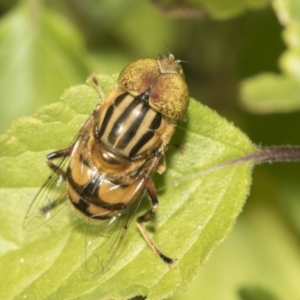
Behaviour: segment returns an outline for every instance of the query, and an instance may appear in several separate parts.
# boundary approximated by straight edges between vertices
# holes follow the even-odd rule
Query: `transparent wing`
[[[57,151],[49,154],[48,157],[51,157],[50,162],[53,166],[50,174],[32,201],[26,213],[23,223],[23,228],[29,231],[35,230],[50,220],[62,210],[65,205],[63,202],[67,199],[65,174],[68,166],[73,147],[78,143],[81,143],[82,137],[89,132],[87,131],[93,119],[92,115],[86,121],[79,132],[75,137],[68,148]]]
[[[65,205],[61,205],[54,209],[55,206],[57,206],[66,199],[66,182],[62,175],[59,174],[54,171],[51,171],[50,175],[38,192],[32,201],[26,213],[23,224],[24,229],[31,231],[37,229],[50,219],[54,217],[63,207]],[[68,165],[69,157],[63,157],[58,160],[57,167],[62,170],[66,170],[66,166]]]
[[[87,222],[85,246],[86,256],[86,263],[88,271],[95,275],[102,272],[107,269],[116,256],[125,237],[128,228],[135,215],[136,212],[141,202],[145,195],[147,183],[151,180],[153,174],[156,169],[159,159],[160,158],[154,158],[150,168],[145,173],[141,171],[141,175],[138,181],[139,181],[134,190],[125,191],[121,197],[114,202],[122,202],[122,198],[132,197],[131,202],[122,210],[120,212],[110,219],[105,221],[99,221],[98,226],[95,220],[90,220]],[[130,192],[130,195],[126,194]]]

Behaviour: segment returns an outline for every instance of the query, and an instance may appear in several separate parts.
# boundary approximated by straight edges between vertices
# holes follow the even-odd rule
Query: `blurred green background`
[[[91,73],[110,74],[118,73],[129,62],[144,57],[156,57],[160,54],[167,54],[169,50],[178,58],[186,62],[183,66],[192,97],[215,110],[245,132],[254,143],[264,145],[300,144],[299,128],[300,114],[295,108],[288,113],[253,114],[247,111],[240,101],[240,86],[244,80],[260,73],[270,72],[279,74],[278,59],[286,47],[282,39],[282,27],[279,21],[285,11],[280,7],[281,1],[273,1],[276,12],[269,1],[182,1],[92,0],[84,1],[38,0],[10,1],[0,0],[0,133],[4,134],[15,119],[33,114],[38,108],[58,100],[65,89],[73,85],[83,83]],[[214,252],[197,279],[188,286],[186,294],[176,295],[173,299],[300,299],[300,184],[299,164],[281,164],[260,166],[255,169],[251,194],[244,209],[228,239]],[[300,8],[295,1],[284,1],[294,8]]]

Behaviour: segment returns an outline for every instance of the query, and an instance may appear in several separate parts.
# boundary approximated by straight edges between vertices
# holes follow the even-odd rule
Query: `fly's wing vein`
[[[76,143],[81,143],[82,137],[88,134],[88,130],[91,125],[93,121],[93,115],[88,118],[70,144],[70,146],[65,150],[70,149],[69,154],[58,158],[56,163],[54,164],[55,168],[51,172],[48,178],[44,183],[34,198],[29,207],[26,213],[23,223],[23,228],[29,231],[35,230],[45,224],[48,220],[53,218],[65,205],[59,205],[59,208],[54,208],[55,204],[61,204],[61,202],[67,198],[66,187],[66,179],[58,172],[56,170],[60,170],[64,173],[66,172],[70,159],[69,155],[71,154],[72,150]]]
[[[114,203],[122,202],[122,198],[126,198],[131,197],[131,200],[122,211],[121,209],[119,213],[112,218],[114,219],[107,220],[101,229],[95,225],[90,223],[87,225],[86,236],[86,243],[85,247],[86,253],[86,262],[87,268],[92,274],[97,274],[107,269],[117,254],[123,241],[129,226],[146,192],[146,187],[148,183],[152,178],[153,174],[156,170],[161,157],[161,155],[148,160],[145,164],[145,170],[144,166],[140,167],[140,175],[137,179],[139,182],[134,190],[126,190],[123,195],[116,199]]]
[[[50,175],[38,192],[34,198],[27,211],[24,219],[23,226],[26,230],[31,231],[37,229],[58,213],[62,206],[58,209],[53,209],[51,207],[56,200],[60,198],[66,198],[66,183],[64,179],[54,171],[51,171]],[[63,157],[59,162],[57,166],[61,168],[65,168],[69,161],[68,157]]]

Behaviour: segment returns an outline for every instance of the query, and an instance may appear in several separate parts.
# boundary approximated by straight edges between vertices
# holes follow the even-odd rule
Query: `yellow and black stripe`
[[[103,107],[98,118],[97,131],[95,135],[96,140],[100,141],[105,145],[124,157],[131,159],[137,156],[143,155],[147,153],[152,149],[159,146],[161,142],[159,136],[164,128],[164,124],[162,115],[150,107],[145,100],[145,94],[135,97],[134,97],[128,93],[123,93],[108,105]]]

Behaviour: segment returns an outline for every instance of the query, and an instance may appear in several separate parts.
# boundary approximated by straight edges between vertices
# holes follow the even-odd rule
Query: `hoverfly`
[[[143,223],[149,221],[155,217],[159,204],[152,178],[154,172],[163,173],[165,169],[162,159],[175,128],[176,123],[183,119],[188,106],[189,94],[180,63],[172,54],[155,59],[141,59],[126,66],[118,77],[118,85],[110,92],[101,105],[97,105],[92,114],[86,121],[69,147],[48,154],[46,159],[52,173],[37,194],[28,210],[24,222],[24,228],[33,228],[37,213],[50,217],[51,211],[67,198],[77,211],[88,219],[101,221],[103,225],[94,239],[102,240],[92,251],[96,258],[96,264],[90,269],[94,273],[98,273],[106,268],[113,259],[123,240],[129,224],[145,192],[153,205],[151,209],[143,215],[137,218],[137,225],[148,244],[161,259],[171,266],[175,260],[163,254],[158,248],[148,233]],[[101,89],[96,77],[92,77],[96,87]],[[93,243],[93,239],[85,243],[87,249]]]

